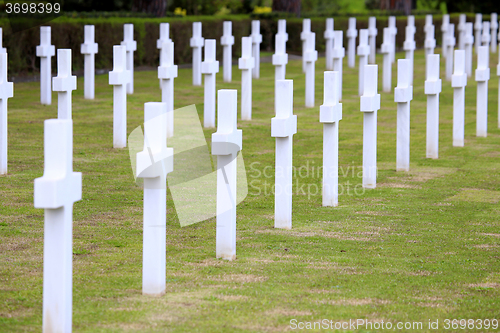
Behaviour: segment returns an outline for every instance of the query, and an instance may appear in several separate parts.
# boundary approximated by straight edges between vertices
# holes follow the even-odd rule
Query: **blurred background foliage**
[[[274,13],[287,12],[296,16],[306,16],[311,17],[318,16],[364,14],[378,14],[383,15],[389,12],[398,15],[396,8],[401,8],[403,4],[410,8],[412,13],[417,14],[433,13],[480,12],[487,14],[494,12],[500,12],[500,0],[483,0],[479,1],[463,0],[104,0],[63,0],[63,11],[68,12],[128,12],[148,14],[152,16],[169,16],[196,15],[261,14],[269,16],[268,9]],[[266,7],[263,14],[261,9]]]

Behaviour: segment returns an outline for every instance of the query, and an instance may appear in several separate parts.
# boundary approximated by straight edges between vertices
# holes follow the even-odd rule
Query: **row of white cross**
[[[59,49],[57,53],[58,76],[52,79],[52,90],[58,92],[58,119],[46,120],[44,130],[44,176],[35,180],[34,202],[36,208],[45,208],[43,315],[44,331],[71,331],[72,295],[72,204],[82,198],[82,175],[72,169],[72,137],[71,92],[76,89],[76,77],[71,75],[71,50]],[[173,65],[173,44],[164,25],[157,44],[160,49],[160,64],[158,71],[162,93],[162,103],[146,103],[144,150],[137,154],[137,177],[144,178],[144,222],[143,293],[157,295],[165,292],[166,212],[166,177],[173,169],[173,150],[167,147],[167,137],[173,136],[173,80],[177,75],[177,66]],[[236,257],[236,156],[242,148],[242,131],[237,129],[237,90],[219,90],[218,98],[217,132],[212,135],[212,154],[217,156],[217,220],[216,257],[232,260]],[[272,59],[276,69],[275,116],[271,122],[271,135],[276,138],[275,228],[292,228],[292,139],[297,130],[297,118],[293,113],[293,81],[284,79],[287,58],[284,46],[288,37],[282,28],[276,37],[276,52]],[[323,150],[323,206],[338,206],[338,144],[339,122],[342,118],[341,89],[341,61],[344,54],[341,42],[342,32],[333,31],[332,65],[335,70],[340,58],[340,69],[324,73],[324,102],[320,109],[320,122],[324,123]],[[368,30],[361,30],[358,51],[360,58],[360,110],[364,113],[363,128],[363,187],[376,188],[377,112],[380,108],[380,96],[377,92],[377,65],[368,65],[370,51]],[[393,95],[397,106],[397,170],[409,170],[410,116],[410,102],[413,96],[412,80],[413,60],[414,41],[408,40],[415,33],[410,24],[406,29],[408,44],[405,42],[406,59],[398,59],[398,83]],[[113,70],[109,75],[109,83],[114,86],[114,147],[126,146],[126,94],[132,81],[130,56],[137,46],[132,39],[133,28],[125,26],[125,42],[113,48]],[[427,118],[427,158],[438,158],[439,100],[441,81],[439,77],[439,55],[429,54],[427,58],[427,78],[424,91],[428,95]],[[456,50],[446,58],[454,58],[454,71],[450,78],[454,89],[453,146],[464,146],[464,92],[467,81],[466,64],[466,50]],[[477,83],[477,136],[487,136],[487,88],[489,76],[489,45],[478,46],[478,65],[475,75]],[[256,68],[253,46],[254,37],[243,37],[239,67],[242,71],[242,101],[242,119],[251,119],[251,71]],[[218,71],[218,63],[215,59],[215,40],[204,40],[205,60],[200,66],[200,72],[205,74],[205,104],[212,107],[215,116],[215,75]],[[0,53],[0,109],[2,113],[2,145],[6,140],[7,98],[13,97],[13,85],[7,81],[7,53]],[[305,36],[304,69],[306,76],[306,106],[314,106],[314,91],[308,90],[307,81],[314,86],[314,63],[317,59],[314,42],[314,32]],[[56,52],[50,44],[50,29],[43,28],[37,53],[47,58]],[[92,57],[97,51],[93,28],[86,28],[82,53]],[[86,59],[85,72],[93,77],[93,61]],[[93,78],[85,88],[86,98],[93,96]],[[235,42],[226,37],[227,46]],[[215,117],[205,119],[215,123]],[[2,168],[5,160],[2,149]],[[50,69],[45,73],[50,78]],[[500,76],[500,64],[497,72]]]

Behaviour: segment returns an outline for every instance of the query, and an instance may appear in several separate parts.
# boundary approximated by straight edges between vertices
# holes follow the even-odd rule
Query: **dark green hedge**
[[[123,37],[123,23],[135,23],[135,36],[138,46],[135,56],[135,66],[158,66],[159,55],[155,45],[159,35],[159,23],[166,20],[143,18],[89,19],[66,18],[62,17],[48,23],[52,28],[52,44],[59,48],[71,48],[73,52],[73,69],[77,71],[83,69],[83,57],[80,53],[80,45],[83,40],[83,25],[88,24],[94,24],[96,41],[99,45],[99,52],[96,56],[96,69],[112,69],[112,46],[120,43]],[[241,38],[250,34],[251,17],[231,16],[226,18],[210,17],[189,17],[182,19],[173,18],[168,20],[170,24],[170,35],[175,44],[175,64],[191,63],[191,50],[189,43],[192,22],[198,20],[203,22],[203,37],[208,38],[215,38],[219,43],[222,32],[222,22],[226,19],[233,20],[233,33],[235,40],[233,55],[237,59],[240,55]],[[39,43],[39,27],[34,28],[15,33],[10,33],[8,21],[4,19],[0,23],[4,28],[4,34],[3,45],[7,48],[9,56],[9,76],[16,76],[21,74],[38,73],[39,61],[36,56],[35,48]],[[302,19],[294,19],[287,20],[287,31],[289,35],[289,41],[287,47],[288,53],[301,54],[300,33],[302,29]],[[277,21],[273,19],[261,20],[261,32],[263,36],[262,50],[271,52],[274,48],[274,38],[277,28]],[[325,18],[314,18],[311,25],[316,34],[318,52],[324,52],[323,32],[325,28]],[[415,21],[417,29],[416,39],[417,47],[423,47],[424,39],[423,27],[425,23],[425,16],[418,16]],[[397,17],[397,24],[398,30],[397,43],[398,47],[402,47],[405,37],[406,17]],[[377,18],[377,25],[379,32],[377,39],[378,46],[382,41],[382,29],[387,26],[387,16]],[[336,17],[335,22],[335,30],[347,30],[348,17]],[[437,44],[441,45],[441,35],[440,31],[441,17],[434,15],[434,22],[436,29]],[[368,17],[358,17],[357,24],[358,29],[366,28],[368,23]],[[458,15],[451,16],[452,23],[458,24]],[[219,47],[217,52],[219,60],[223,51]],[[56,70],[56,60],[54,56],[52,69]],[[468,15],[468,21],[474,21],[473,15]]]

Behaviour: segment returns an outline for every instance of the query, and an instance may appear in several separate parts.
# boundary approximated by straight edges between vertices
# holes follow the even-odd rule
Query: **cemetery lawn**
[[[298,115],[298,132],[294,137],[294,166],[302,171],[294,177],[293,230],[273,229],[274,198],[270,192],[274,179],[275,139],[270,136],[270,123],[273,116],[274,67],[269,63],[261,64],[261,78],[253,81],[253,121],[237,121],[243,132],[243,151],[249,186],[248,196],[237,208],[237,259],[232,262],[215,259],[215,219],[180,228],[170,194],[168,198],[166,295],[159,297],[142,297],[142,190],[134,183],[128,149],[112,149],[112,91],[107,75],[96,76],[96,100],[83,100],[83,78],[78,78],[78,89],[73,95],[74,143],[74,170],[83,173],[83,199],[74,205],[73,328],[75,332],[278,332],[290,329],[290,320],[306,321],[363,319],[388,322],[423,322],[423,332],[428,331],[428,320],[439,321],[439,331],[444,331],[444,319],[499,319],[500,297],[500,131],[497,124],[497,99],[496,54],[490,57],[492,78],[489,82],[488,138],[475,138],[476,82],[470,77],[466,89],[465,148],[452,148],[452,87],[444,78],[444,58],[442,64],[443,91],[441,95],[439,160],[425,159],[426,116],[425,73],[423,49],[415,54],[414,99],[411,103],[411,172],[396,172],[396,106],[393,95],[381,92],[382,70],[379,65],[379,87],[383,106],[378,114],[378,181],[376,189],[363,191],[361,187],[362,143],[362,114],[359,110],[357,69],[350,69],[344,60],[343,119],[340,123],[339,178],[342,193],[337,208],[322,208],[320,195],[322,154],[322,126],[319,122],[319,106],[322,102],[324,57],[316,63],[316,108],[304,108],[304,80],[300,61],[289,61],[286,78],[294,80],[294,113]],[[33,180],[43,175],[43,120],[57,117],[57,95],[53,94],[53,106],[42,106],[39,102],[39,82],[15,84],[14,98],[9,100],[9,174],[0,178],[0,332],[40,332],[42,324],[43,210],[33,208]],[[135,73],[135,93],[128,97],[128,134],[143,122],[144,102],[160,100],[156,70]],[[201,120],[203,115],[203,87],[192,87],[191,69],[180,69],[175,84],[175,108],[195,103]],[[222,83],[222,70],[217,76],[218,88],[240,89],[240,71],[234,66],[232,83]],[[209,143],[214,130],[204,130]],[[396,83],[396,69],[393,65],[393,87]]]

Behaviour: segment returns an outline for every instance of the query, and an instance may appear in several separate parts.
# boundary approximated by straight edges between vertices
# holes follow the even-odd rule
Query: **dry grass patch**
[[[304,232],[294,231],[270,230],[266,229],[264,230],[257,230],[256,233],[276,233],[288,236],[297,237],[319,237],[332,238],[341,240],[362,241],[378,241],[378,238],[358,237],[354,237],[340,232],[322,231],[315,232],[315,231]],[[376,233],[370,233],[370,235],[374,235]]]
[[[263,282],[269,279],[268,278],[268,277],[263,276],[259,276],[251,274],[226,274],[211,278],[211,280],[218,281],[226,282],[247,283]]]
[[[354,306],[375,305],[381,305],[390,304],[391,302],[387,300],[376,299],[368,298],[364,298],[360,299],[352,298],[348,299],[344,298],[344,299],[325,301],[327,302],[324,302],[332,305],[347,306]]]

